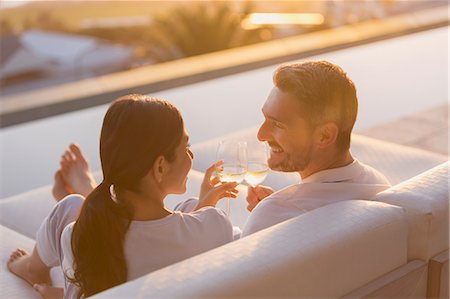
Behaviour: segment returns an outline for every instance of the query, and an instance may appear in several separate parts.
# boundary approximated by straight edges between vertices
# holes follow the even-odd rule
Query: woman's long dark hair
[[[88,195],[82,207],[79,217],[74,226],[72,235],[71,244],[74,257],[74,276],[71,280],[81,288],[78,297],[87,297],[127,281],[127,266],[124,254],[124,239],[133,215],[132,207],[120,197],[121,190],[127,190],[139,192],[140,181],[149,171],[157,157],[162,155],[171,162],[175,156],[175,149],[179,145],[184,131],[183,120],[177,108],[165,101],[141,95],[128,95],[115,100],[109,108],[104,118],[100,139],[100,155],[104,181]],[[110,189],[112,185],[118,193],[114,201],[111,196]]]

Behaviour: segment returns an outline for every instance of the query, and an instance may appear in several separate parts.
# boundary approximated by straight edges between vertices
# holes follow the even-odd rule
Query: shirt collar
[[[355,178],[359,176],[363,170],[359,162],[355,158],[354,161],[348,165],[341,167],[323,170],[313,174],[304,179],[302,179],[302,183],[326,183],[341,182],[350,180]]]

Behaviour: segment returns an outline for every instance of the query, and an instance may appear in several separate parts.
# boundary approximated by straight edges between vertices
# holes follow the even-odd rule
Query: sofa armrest
[[[408,246],[408,260],[418,259],[426,261],[437,254],[449,248],[449,188],[448,186],[449,178],[448,174],[450,162],[446,162],[415,177],[390,188],[376,195],[373,200],[384,202],[393,205],[401,206],[406,210],[406,214],[409,227]]]
[[[443,298],[449,298],[449,250],[447,250],[430,259],[428,269],[428,281],[427,298]]]
[[[426,296],[427,278],[427,263],[420,260],[414,260],[405,265],[404,265],[361,287],[340,298],[343,299],[377,298],[423,298]]]
[[[305,298],[318,297],[337,298],[397,268],[406,263],[406,245],[407,227],[402,208],[375,202],[354,200],[341,202],[320,208],[231,243],[154,272],[140,278],[99,294],[93,298],[246,298],[256,297],[277,298]]]

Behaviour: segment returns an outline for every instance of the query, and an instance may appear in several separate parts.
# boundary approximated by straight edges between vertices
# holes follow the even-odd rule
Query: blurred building
[[[2,94],[18,92],[30,89],[39,88],[109,73],[126,69],[131,65],[134,55],[133,48],[105,42],[92,37],[64,33],[35,30],[31,30],[23,33],[19,36],[8,35],[1,38],[1,66]]]
[[[38,56],[25,46],[23,44],[19,36],[11,34],[9,35],[0,36],[0,65],[1,69],[0,74],[0,79],[12,78],[16,78],[20,76],[32,76],[41,74],[46,71],[47,63],[45,59]]]
[[[33,30],[22,33],[21,40],[24,45],[39,57],[51,61],[55,64],[54,71],[57,71],[81,73],[82,78],[92,71],[96,74],[101,73],[105,73],[124,69],[131,60],[134,49],[103,42],[95,38],[70,34]]]

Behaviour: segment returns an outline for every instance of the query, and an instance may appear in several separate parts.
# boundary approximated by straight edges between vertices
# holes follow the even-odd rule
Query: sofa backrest
[[[392,185],[397,184],[405,180],[413,177],[447,160],[446,156],[418,149],[378,140],[356,134],[352,134],[352,139],[351,152],[358,160],[373,167],[378,170],[386,176]],[[252,127],[197,144],[192,147],[195,156],[193,168],[199,171],[203,171],[216,161],[216,156],[217,146],[220,140],[228,139],[247,140],[255,140],[258,129],[258,127]],[[271,171],[263,184],[278,190],[289,185],[299,182],[300,179],[297,173],[284,173]]]
[[[402,208],[378,202],[353,200],[340,202],[317,209],[249,236],[157,271],[97,295],[92,298],[250,298],[255,297],[278,298],[309,298],[314,297],[337,298],[406,263],[407,227]]]
[[[449,248],[449,177],[448,173],[449,169],[449,161],[440,165],[432,169],[376,195],[373,200],[403,207],[405,208],[409,226],[408,249],[408,260],[420,259],[427,261],[435,255]]]
[[[0,200],[0,224],[24,235],[30,238],[34,239],[37,231],[45,217],[48,215],[56,203],[52,196],[52,186],[48,185],[6,198]],[[167,207],[172,208],[180,201],[192,197],[198,196],[203,176],[203,174],[191,169],[188,177],[187,186],[187,192],[182,195],[170,195],[166,198],[165,203]],[[101,173],[98,171],[93,174],[97,182],[101,182]]]

